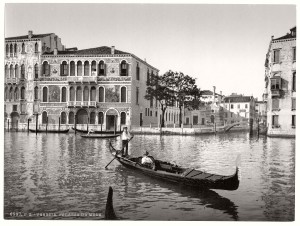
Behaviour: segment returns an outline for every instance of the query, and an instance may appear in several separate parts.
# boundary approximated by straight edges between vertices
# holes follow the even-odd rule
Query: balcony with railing
[[[6,78],[5,81],[7,84],[17,84],[19,81],[19,79],[17,78]]]
[[[68,103],[68,107],[95,107],[97,106],[96,101],[69,101]]]
[[[67,79],[68,82],[71,83],[97,83],[97,76],[68,76]]]

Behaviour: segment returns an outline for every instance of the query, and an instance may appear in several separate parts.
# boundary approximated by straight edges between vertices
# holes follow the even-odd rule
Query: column
[[[70,62],[72,61],[69,61],[68,68],[68,76],[70,76],[70,71],[71,66]]]
[[[89,62],[89,72],[88,76],[91,76],[92,75],[91,70],[91,62]]]
[[[75,62],[75,75],[77,78],[77,62]]]

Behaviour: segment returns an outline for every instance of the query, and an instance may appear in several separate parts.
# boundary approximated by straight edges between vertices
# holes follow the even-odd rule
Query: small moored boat
[[[208,173],[199,170],[188,168],[184,168],[164,161],[156,160],[152,157],[151,157],[154,161],[154,166],[150,167],[146,165],[142,165],[141,162],[142,157],[122,157],[121,151],[114,148],[111,143],[109,145],[111,153],[122,165],[140,172],[152,177],[160,178],[166,181],[174,182],[178,184],[184,184],[184,185],[196,187],[202,190],[211,189],[236,190],[239,186],[238,166],[236,167],[235,174],[227,176]]]
[[[68,133],[69,131],[69,129],[59,130],[53,130],[51,129],[46,131],[45,129],[39,129],[38,128],[37,133],[47,133],[45,132],[50,133]],[[36,133],[36,130],[34,129],[29,129],[30,132]]]
[[[99,135],[95,134],[84,134],[86,135],[81,135],[81,137],[86,138],[98,138],[102,139],[115,138],[119,136],[120,135],[106,134],[99,134],[101,135],[97,134]]]
[[[103,131],[93,130],[93,133],[98,134],[114,134],[114,131]],[[87,133],[90,132],[86,129],[78,129],[73,127],[71,128],[77,132],[83,133]],[[121,131],[116,131],[115,134],[120,134],[123,132]]]

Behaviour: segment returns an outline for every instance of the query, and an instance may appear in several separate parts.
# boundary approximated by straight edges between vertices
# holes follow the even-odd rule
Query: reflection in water
[[[233,202],[226,198],[221,196],[214,191],[210,190],[203,191],[199,190],[195,190],[194,188],[183,185],[173,185],[168,182],[163,181],[155,178],[150,178],[142,173],[138,173],[130,169],[127,169],[122,166],[118,166],[115,171],[121,175],[122,175],[125,184],[125,188],[134,188],[136,184],[143,183],[143,181],[147,181],[147,183],[153,184],[161,188],[165,191],[167,196],[169,192],[176,193],[182,197],[191,198],[195,199],[199,201],[198,205],[207,207],[205,208],[210,208],[223,211],[223,213],[227,213],[234,220],[238,220],[238,216],[237,207]],[[133,190],[132,193],[134,193],[134,199],[138,199],[143,198],[140,196],[144,196],[144,192],[137,192]],[[190,211],[193,209],[191,208],[182,207],[179,208],[184,211]],[[130,181],[130,177],[135,178],[134,181]],[[128,193],[128,189],[125,189],[125,192]],[[158,213],[161,209],[157,209]],[[134,182],[135,184],[130,183]]]
[[[174,162],[185,167],[194,168],[217,174],[231,175],[235,169],[235,159],[240,153],[242,162],[241,168],[242,178],[239,189],[235,191],[225,191],[221,190],[201,192],[182,186],[177,186],[139,174],[122,166],[115,160],[106,171],[103,167],[113,158],[108,150],[108,140],[86,139],[74,134],[49,134],[5,133],[4,198],[4,209],[6,218],[16,218],[9,215],[13,213],[56,213],[61,215],[71,213],[88,213],[92,216],[71,217],[67,216],[53,216],[46,219],[103,219],[108,189],[111,185],[114,190],[114,203],[115,211],[120,219],[145,220],[273,220],[289,221],[294,219],[295,181],[295,140],[249,136],[249,133],[237,133],[197,136],[150,136],[136,135],[129,145],[132,156],[142,155],[146,150],[158,159]],[[120,148],[121,142],[117,139],[114,145]],[[34,219],[39,218],[34,216],[25,219]]]

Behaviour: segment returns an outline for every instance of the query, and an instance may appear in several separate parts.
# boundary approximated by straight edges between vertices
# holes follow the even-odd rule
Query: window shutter
[[[107,70],[107,66],[104,62],[104,76],[106,76]]]
[[[129,65],[130,64],[126,63],[126,76],[130,75],[129,74]]]

